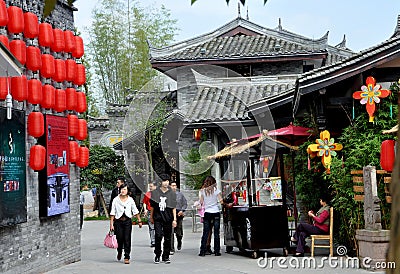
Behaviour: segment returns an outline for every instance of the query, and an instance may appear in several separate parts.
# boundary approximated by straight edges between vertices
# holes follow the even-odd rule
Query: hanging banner
[[[46,167],[39,173],[39,179],[40,216],[45,217],[57,215],[64,213],[68,213],[70,210],[69,184],[70,186],[68,154],[69,153],[68,132],[68,121],[66,117],[63,117],[51,115],[45,115],[45,131],[44,138],[41,138],[41,142],[46,148],[47,159],[46,160]]]
[[[13,109],[11,119],[7,119],[7,109],[0,106],[0,194],[0,226],[8,226],[20,223],[27,222],[26,181],[26,155],[25,132],[25,112]]]

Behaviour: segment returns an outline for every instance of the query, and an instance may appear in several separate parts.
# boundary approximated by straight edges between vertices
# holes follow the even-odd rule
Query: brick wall
[[[11,273],[40,273],[51,270],[63,265],[81,260],[80,242],[79,215],[79,169],[74,164],[70,164],[70,213],[60,215],[47,218],[39,218],[38,175],[27,166],[26,170],[27,204],[27,222],[7,227],[0,227],[0,272]],[[56,28],[69,29],[74,30],[73,11],[64,0],[58,2],[56,9],[45,21],[51,23]],[[40,0],[6,0],[7,7],[11,4],[21,7],[38,15],[40,22],[41,20],[44,1]],[[26,110],[27,116],[33,108],[27,103],[20,103],[14,102],[14,108]],[[29,160],[29,151],[31,146],[35,144],[36,140],[27,134],[26,150],[27,154],[27,164]],[[0,102],[0,106],[5,106],[4,102]]]

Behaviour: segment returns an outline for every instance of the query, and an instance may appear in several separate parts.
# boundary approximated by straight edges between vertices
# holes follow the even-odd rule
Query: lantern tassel
[[[310,156],[309,158],[308,156],[307,166],[308,170],[312,170],[311,169]]]
[[[390,117],[392,120],[393,114],[393,107],[391,103],[390,108]]]
[[[352,118],[354,121],[355,117],[355,110],[354,105],[354,101],[353,99],[352,113]]]

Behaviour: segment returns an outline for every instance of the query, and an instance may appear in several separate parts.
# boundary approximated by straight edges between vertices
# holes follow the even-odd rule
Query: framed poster
[[[45,133],[40,141],[46,148],[46,156],[47,156],[45,168],[39,172],[39,183],[40,217],[47,217],[70,212],[69,184],[70,186],[68,156],[69,152],[68,133],[68,121],[66,117],[51,115],[45,115]]]
[[[12,119],[6,119],[7,109],[0,106],[0,194],[0,226],[8,226],[20,223],[27,222],[26,179],[26,163],[25,118],[25,112],[23,111],[12,109]]]

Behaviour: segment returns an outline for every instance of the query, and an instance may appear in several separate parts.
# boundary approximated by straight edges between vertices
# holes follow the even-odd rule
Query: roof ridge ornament
[[[238,0],[238,18],[241,18],[241,11],[240,7],[240,3]]]
[[[279,18],[278,21],[278,31],[282,31],[283,30],[281,22],[281,18]]]
[[[397,22],[394,33],[392,36],[392,37],[399,36],[400,36],[400,13],[397,18]]]
[[[334,47],[338,48],[346,48],[346,36],[345,33],[341,42]]]

